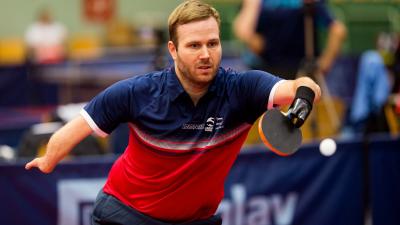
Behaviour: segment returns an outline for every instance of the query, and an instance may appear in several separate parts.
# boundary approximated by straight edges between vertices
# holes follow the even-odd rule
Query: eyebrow
[[[207,42],[220,42],[220,39],[216,38],[212,38],[214,39],[207,40]],[[187,42],[187,44],[197,43],[201,43],[203,41],[194,40],[192,41]]]
[[[218,38],[213,38],[215,39],[211,39],[207,42],[219,42],[221,40]]]

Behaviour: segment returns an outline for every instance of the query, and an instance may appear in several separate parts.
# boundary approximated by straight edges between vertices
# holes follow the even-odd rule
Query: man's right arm
[[[30,169],[35,167],[39,169],[42,173],[49,173],[53,171],[58,162],[68,155],[71,150],[80,142],[85,138],[92,133],[92,129],[83,117],[80,115],[69,122],[53,134],[50,139],[48,143],[45,155],[34,159],[30,162],[26,164],[25,168],[29,170]]]

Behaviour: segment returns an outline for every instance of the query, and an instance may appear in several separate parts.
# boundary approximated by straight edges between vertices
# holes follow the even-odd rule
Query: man
[[[347,34],[346,28],[344,24],[333,17],[326,6],[324,0],[243,0],[242,8],[233,23],[233,30],[238,39],[242,41],[249,49],[244,58],[246,62],[251,68],[265,70],[280,76],[286,79],[293,79],[301,66],[306,56],[306,49],[311,47],[310,53],[317,58],[318,73],[326,74],[331,68],[339,52]],[[317,31],[322,29],[327,29],[327,38],[325,46],[322,52],[318,52],[318,44]],[[309,15],[313,22],[306,28],[304,19],[306,15]],[[307,48],[305,42],[305,35],[306,29],[310,29],[310,37],[307,38]]]
[[[27,169],[36,167],[45,173],[50,173],[61,159],[66,156],[73,146],[93,131],[105,137],[121,122],[128,122],[130,127],[130,137],[129,144],[122,156],[114,163],[105,186],[97,198],[93,215],[93,224],[220,224],[221,220],[213,215],[223,197],[224,180],[240,149],[252,124],[266,109],[268,105],[290,103],[293,99],[298,86],[309,86],[320,98],[320,89],[310,78],[303,78],[293,81],[282,81],[277,77],[262,71],[251,71],[240,73],[219,67],[222,53],[220,38],[220,18],[218,12],[210,6],[198,0],[190,0],[182,3],[173,11],[168,20],[170,39],[168,43],[168,49],[174,61],[174,67],[121,81],[113,85],[97,96],[85,107],[80,116],[55,133],[49,142],[46,156],[36,159],[26,165]]]

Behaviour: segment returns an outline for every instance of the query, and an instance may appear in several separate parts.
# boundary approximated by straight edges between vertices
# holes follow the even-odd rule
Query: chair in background
[[[25,62],[27,53],[26,47],[25,43],[22,38],[11,37],[9,38],[4,38],[0,39],[0,65],[11,65],[22,64]]]
[[[83,60],[94,59],[100,57],[102,54],[102,42],[101,38],[96,35],[92,34],[76,34],[71,37],[68,41],[68,56],[70,59],[79,60]]]

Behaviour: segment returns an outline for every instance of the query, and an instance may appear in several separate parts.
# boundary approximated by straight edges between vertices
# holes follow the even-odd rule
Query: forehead
[[[177,35],[179,43],[182,43],[194,41],[205,41],[213,39],[219,39],[219,27],[217,22],[214,17],[209,17],[208,19],[197,21],[191,22],[186,24],[180,25],[177,28]]]

